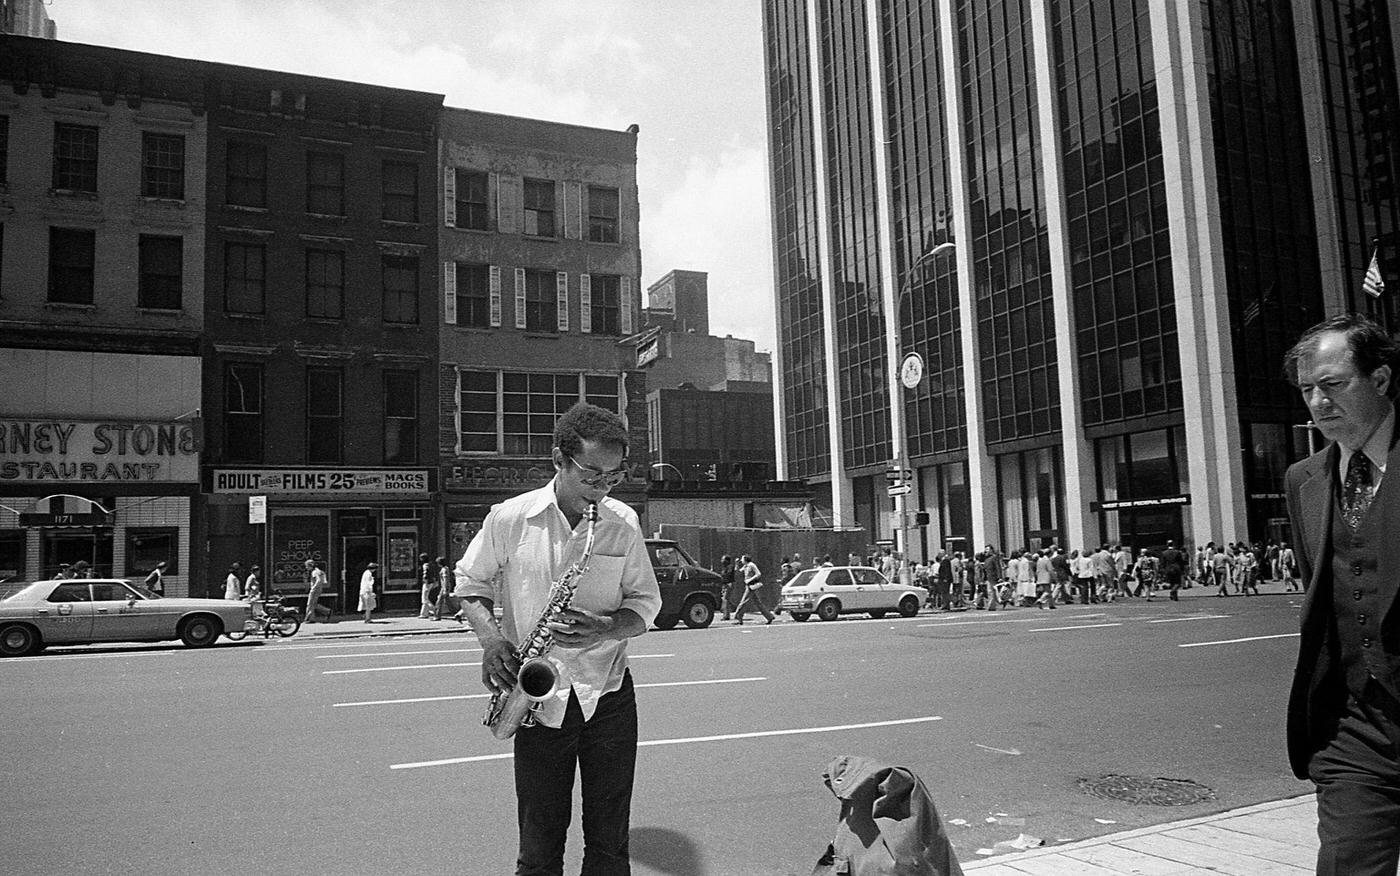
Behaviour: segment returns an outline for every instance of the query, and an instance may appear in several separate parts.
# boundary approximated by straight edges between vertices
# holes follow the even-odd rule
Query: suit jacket
[[[1288,753],[1292,769],[1299,778],[1306,779],[1309,759],[1326,741],[1330,723],[1344,704],[1346,696],[1333,617],[1333,599],[1331,527],[1334,510],[1339,449],[1335,443],[1290,467],[1286,476],[1286,491],[1295,560],[1307,588],[1301,612],[1301,637],[1287,713]],[[1388,670],[1376,679],[1400,699],[1400,613],[1394,596],[1400,587],[1400,553],[1388,545],[1379,547],[1377,579],[1393,591],[1379,627],[1379,644]],[[1381,515],[1382,532],[1400,533],[1400,424],[1387,457],[1386,475],[1368,513]]]

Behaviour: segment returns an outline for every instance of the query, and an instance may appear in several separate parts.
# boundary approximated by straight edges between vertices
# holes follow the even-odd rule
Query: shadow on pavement
[[[660,828],[634,828],[629,831],[629,844],[630,856],[634,864],[644,864],[663,874],[685,874],[691,876],[705,872],[701,853],[698,847],[689,837],[674,831]]]

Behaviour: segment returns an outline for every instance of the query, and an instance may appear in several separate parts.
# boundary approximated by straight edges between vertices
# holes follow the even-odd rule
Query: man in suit
[[[1285,357],[1285,371],[1301,392],[1315,424],[1330,444],[1322,450],[1288,469],[1286,485],[1295,556],[1308,590],[1302,609],[1300,647],[1288,708],[1288,753],[1294,774],[1317,784],[1319,848],[1318,874],[1395,874],[1400,856],[1400,612],[1395,605],[1400,586],[1400,557],[1391,544],[1400,527],[1400,450],[1395,441],[1395,380],[1397,346],[1380,325],[1358,314],[1344,314],[1309,328]]]
[[[1175,547],[1173,540],[1168,540],[1167,545],[1161,556],[1161,569],[1169,590],[1170,600],[1179,601],[1178,592],[1181,586],[1185,562],[1184,554]]]

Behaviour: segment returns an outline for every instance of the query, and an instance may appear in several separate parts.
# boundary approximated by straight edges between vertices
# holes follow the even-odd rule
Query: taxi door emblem
[[[65,616],[71,615],[73,609],[73,605],[69,603],[62,603],[57,606],[58,615]]]

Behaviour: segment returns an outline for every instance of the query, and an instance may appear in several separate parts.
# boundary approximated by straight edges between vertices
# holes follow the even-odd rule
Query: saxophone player
[[[520,838],[516,875],[560,874],[572,805],[574,775],[581,775],[584,839],[583,874],[629,874],[628,834],[637,745],[637,711],[626,655],[626,640],[644,633],[660,609],[660,594],[635,511],[607,494],[626,477],[627,431],[615,412],[581,402],[565,413],[555,425],[552,453],[555,475],[550,483],[494,506],[455,568],[456,595],[483,648],[481,681],[494,693],[512,689],[520,663],[517,647],[539,621],[549,601],[552,585],[583,553],[588,505],[598,507],[592,551],[571,602],[547,624],[555,642],[547,657],[558,673],[556,689],[514,736],[514,765]],[[503,616],[498,626],[493,609],[499,600]]]

